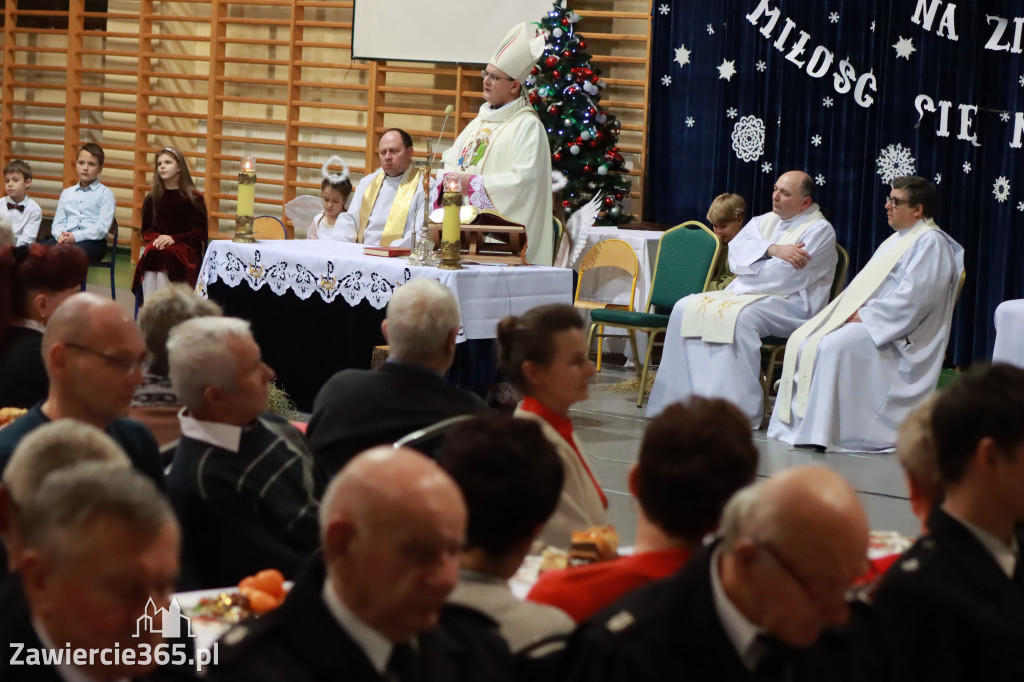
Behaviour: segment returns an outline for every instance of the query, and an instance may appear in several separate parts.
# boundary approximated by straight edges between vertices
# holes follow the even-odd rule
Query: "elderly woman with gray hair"
[[[177,412],[182,408],[182,403],[172,386],[168,374],[167,340],[173,328],[187,320],[199,317],[221,316],[222,312],[217,303],[199,298],[188,285],[174,284],[152,294],[141,309],[138,322],[150,357],[150,361],[142,382],[137,388],[131,404],[130,416],[146,424],[150,429],[161,447],[174,442],[180,437],[180,426],[177,419]]]

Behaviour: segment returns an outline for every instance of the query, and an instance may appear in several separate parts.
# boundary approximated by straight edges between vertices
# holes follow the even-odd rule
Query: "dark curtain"
[[[952,4],[938,0],[655,0],[652,21],[650,152],[647,207],[649,220],[672,224],[704,217],[714,195],[733,191],[746,197],[751,216],[770,211],[773,180],[783,171],[802,168],[818,181],[815,198],[835,226],[838,240],[850,251],[852,276],[890,232],[883,205],[890,175],[919,175],[937,183],[940,192],[936,222],[965,248],[966,283],[956,310],[947,360],[961,366],[991,355],[995,334],[992,314],[1002,300],[1024,297],[1024,175],[1019,174],[1024,149],[1013,147],[1017,128],[1024,138],[1024,34],[1024,0],[987,0]],[[966,119],[975,141],[961,139]],[[802,53],[791,52],[807,33]]]

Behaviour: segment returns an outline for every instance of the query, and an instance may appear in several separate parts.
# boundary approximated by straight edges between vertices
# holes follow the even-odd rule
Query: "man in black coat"
[[[835,473],[823,468],[807,467],[790,470],[736,493],[723,514],[723,538],[694,556],[680,573],[630,594],[582,626],[571,643],[567,656],[573,682],[669,680],[709,682],[755,680],[884,680],[884,648],[857,660],[874,645],[863,630],[873,627],[871,615],[859,604],[854,619],[844,593],[866,566],[867,522],[853,489]]]
[[[1024,370],[1006,365],[995,365],[967,375],[946,389],[934,404],[932,418],[938,463],[946,498],[927,518],[927,532],[885,575],[875,595],[875,603],[891,623],[894,645],[901,652],[898,679],[911,681],[1024,680],[1024,567],[1020,553],[1024,502]]]
[[[458,305],[448,289],[434,279],[417,278],[397,289],[389,301],[382,331],[389,344],[389,360],[376,370],[345,370],[332,377],[317,395],[306,435],[318,463],[332,476],[358,453],[373,446],[391,443],[414,431],[455,416],[480,414],[488,411],[486,404],[474,394],[447,384],[443,377],[453,362],[460,323]]]
[[[218,665],[210,669],[210,679],[252,682],[283,680],[294,682],[321,680],[416,682],[501,682],[509,677],[510,656],[494,622],[477,613],[444,604],[457,579],[459,554],[465,538],[466,508],[456,485],[434,462],[412,450],[381,447],[357,456],[332,482],[324,498],[321,513],[322,564],[316,563],[297,583],[281,607],[270,614],[232,629],[222,638]]]

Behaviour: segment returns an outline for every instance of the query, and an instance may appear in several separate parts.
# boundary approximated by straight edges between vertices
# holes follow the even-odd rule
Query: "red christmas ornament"
[[[558,58],[552,55],[548,57],[545,61],[545,65],[549,68],[553,68],[554,66],[558,64]]]
[[[581,40],[579,42],[579,49],[586,49],[587,45],[585,41]]]
[[[568,18],[567,17],[563,17],[560,23],[564,26],[569,26],[570,22]]]
[[[583,169],[582,169],[585,174],[589,174],[593,172],[593,168],[591,165],[587,164],[588,165],[584,165]]]
[[[539,74],[539,69],[536,65],[531,68],[530,74],[535,76]]]
[[[622,201],[624,197],[624,196],[621,192],[617,192],[615,195],[615,199],[618,201]]]
[[[597,140],[593,139],[589,140],[588,144],[590,148],[596,148],[597,146]]]
[[[614,205],[615,201],[612,196],[606,196],[602,202],[606,205],[604,206],[610,207]]]
[[[548,113],[552,115],[557,115],[558,113],[558,105],[556,104],[552,104],[548,109]]]
[[[555,162],[559,162],[562,160],[563,156],[561,152],[557,151],[552,154],[552,158]]]
[[[552,75],[553,79],[559,79],[561,76],[560,72],[557,70],[553,70]]]
[[[572,52],[570,50],[566,50],[562,52],[562,56],[567,59],[568,59],[572,56]]]
[[[571,206],[571,202],[567,200],[565,200],[562,202],[563,208],[568,208]]]

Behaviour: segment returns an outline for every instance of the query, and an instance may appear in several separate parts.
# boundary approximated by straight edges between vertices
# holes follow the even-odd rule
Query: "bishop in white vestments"
[[[783,375],[767,435],[794,444],[845,450],[882,451],[894,448],[898,427],[913,408],[935,391],[948,340],[953,309],[963,268],[963,248],[932,221],[936,191],[933,184],[919,177],[895,178],[886,205],[889,225],[897,231],[884,242],[841,296],[791,336],[783,366]]]
[[[402,129],[390,129],[381,135],[378,150],[381,166],[379,170],[362,178],[353,192],[348,210],[339,215],[334,225],[330,227],[320,225],[317,229],[318,238],[360,243],[375,246],[411,247],[415,230],[423,223],[424,201],[423,185],[421,175],[412,165],[413,149],[411,137]]]
[[[753,218],[729,244],[729,266],[736,277],[724,290],[687,296],[674,306],[667,329],[662,360],[649,400],[647,417],[657,416],[668,404],[696,395],[729,399],[747,415],[753,428],[759,428],[763,415],[763,396],[759,381],[761,337],[787,336],[826,305],[837,263],[834,229],[813,201],[814,181],[803,171],[789,171],[779,177],[772,192],[773,212]]]
[[[446,172],[459,174],[463,192],[474,207],[495,211],[525,226],[527,236],[526,259],[528,263],[550,266],[553,260],[553,226],[551,176],[551,152],[545,129],[538,116],[524,96],[523,82],[542,53],[546,41],[524,22],[512,28],[498,47],[483,72],[483,100],[477,117],[460,134],[453,145],[442,156]]]

